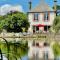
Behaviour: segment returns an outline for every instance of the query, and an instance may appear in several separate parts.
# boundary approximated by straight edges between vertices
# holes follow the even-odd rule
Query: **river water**
[[[28,57],[28,55],[25,55],[21,57],[22,58],[17,60],[29,60]],[[4,55],[3,56],[3,60],[8,60]],[[55,60],[60,60],[60,57],[56,57],[58,58],[55,58]],[[27,46],[31,46],[31,44],[29,40],[29,45]],[[27,51],[26,54],[28,53]],[[19,49],[19,51],[20,51],[20,50]],[[25,50],[24,51],[25,53]]]
[[[22,60],[28,60],[28,56],[24,56],[23,58],[22,56]]]
[[[28,56],[25,56],[20,59],[22,60],[28,60]],[[3,60],[9,60],[7,58],[3,56]],[[20,60],[19,58],[18,60]]]

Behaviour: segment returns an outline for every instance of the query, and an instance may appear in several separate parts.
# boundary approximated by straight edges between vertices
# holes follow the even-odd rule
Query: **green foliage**
[[[57,42],[53,45],[53,49],[55,56],[60,56],[60,46]]]
[[[57,16],[54,21],[53,24],[53,26],[52,26],[56,33],[59,32],[60,28],[60,16]]]
[[[57,9],[60,10],[60,5],[57,5]]]
[[[25,13],[14,11],[16,12],[11,12],[3,16],[0,16],[0,30],[5,29],[9,32],[22,32],[22,28],[25,28],[27,30],[29,26],[28,17],[27,19],[27,14],[23,14]]]
[[[60,10],[60,5],[58,5],[56,6],[57,10]],[[53,8],[54,10],[54,7]]]
[[[9,44],[9,46],[10,48],[9,48],[9,53],[8,53],[8,51],[7,51],[7,46],[6,43],[4,43],[3,42],[0,44],[0,47],[2,51],[2,53],[5,53],[5,56],[8,58],[8,54],[9,54],[9,60],[15,60],[17,58],[17,59],[20,59],[20,57],[21,57],[27,54],[28,51],[28,45],[27,42],[20,41],[20,42],[15,42],[15,43],[9,42],[8,44]],[[22,42],[22,43],[21,43]]]

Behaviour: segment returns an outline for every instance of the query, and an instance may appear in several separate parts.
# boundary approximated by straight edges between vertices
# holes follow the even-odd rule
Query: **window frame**
[[[44,21],[49,21],[49,12],[45,12],[44,15]]]
[[[34,13],[34,21],[39,21],[39,13]]]

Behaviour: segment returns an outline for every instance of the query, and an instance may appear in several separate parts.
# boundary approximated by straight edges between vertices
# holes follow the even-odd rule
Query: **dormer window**
[[[49,19],[49,15],[47,11],[45,14],[44,12],[44,21],[48,21]]]
[[[34,21],[38,21],[38,19],[39,13],[34,13]]]

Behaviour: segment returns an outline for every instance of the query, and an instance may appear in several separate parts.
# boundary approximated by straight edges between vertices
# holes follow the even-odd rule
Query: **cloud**
[[[4,15],[11,11],[16,11],[23,12],[23,9],[21,5],[16,5],[12,6],[14,5],[4,4],[6,5],[2,5],[0,8],[0,15]]]

